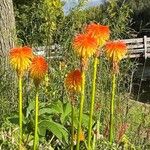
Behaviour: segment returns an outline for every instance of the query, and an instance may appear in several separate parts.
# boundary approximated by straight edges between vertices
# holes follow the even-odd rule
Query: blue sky
[[[88,6],[89,5],[90,6],[94,6],[98,4],[102,3],[103,0],[89,0]]]
[[[74,7],[78,2],[78,0],[63,0],[67,2],[66,3],[64,7],[64,12],[67,13],[68,12],[70,8]],[[99,5],[97,4],[103,3],[101,2],[105,0],[88,0],[87,7],[92,6]]]

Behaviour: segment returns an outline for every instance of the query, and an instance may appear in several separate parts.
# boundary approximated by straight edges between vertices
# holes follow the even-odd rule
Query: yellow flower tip
[[[33,58],[30,68],[30,75],[31,77],[34,81],[35,86],[38,86],[43,78],[44,78],[48,70],[48,65],[44,57],[40,56],[37,56]]]
[[[80,131],[79,140],[81,141],[85,141],[85,136],[83,131],[82,130]],[[77,138],[77,134],[75,134],[74,137],[74,141],[76,144]]]
[[[65,86],[67,91],[71,93],[72,92],[80,92],[81,90],[82,78],[81,71],[79,69],[75,69],[77,70],[74,70],[68,73],[67,76],[65,80]]]
[[[80,57],[84,58],[88,58],[92,56],[96,51],[98,46],[97,43],[96,39],[93,37],[92,37],[88,34],[80,34],[76,35],[73,41],[73,47],[75,51]]]
[[[127,48],[126,44],[122,41],[111,41],[107,43],[106,44],[105,49],[106,55],[108,58],[109,59],[114,63],[115,62],[119,62],[122,58],[123,60],[123,58],[127,52]]]
[[[17,72],[18,76],[21,75],[23,75],[26,69],[27,70],[28,68],[31,63],[31,61],[33,57],[32,49],[28,47],[24,46],[26,47],[20,47],[12,48],[9,53],[10,63]]]
[[[109,38],[110,36],[110,30],[108,26],[106,26],[94,23],[92,23],[88,25],[85,27],[85,31],[88,35],[89,34],[97,40],[98,46],[102,47],[106,42]]]

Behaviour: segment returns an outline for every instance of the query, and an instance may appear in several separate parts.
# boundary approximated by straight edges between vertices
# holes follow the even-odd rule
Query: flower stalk
[[[116,82],[116,77],[114,72],[113,71],[112,78],[112,91],[111,96],[110,111],[110,129],[109,133],[110,131],[109,136],[109,140],[111,144],[113,143],[114,139],[114,134],[113,136],[114,132],[114,110],[115,96]]]
[[[91,148],[91,142],[92,128],[92,120],[94,108],[95,97],[96,85],[96,79],[97,69],[98,59],[96,56],[94,59],[94,67],[93,65],[94,69],[93,74],[92,89],[91,103],[90,106],[89,120],[88,129],[88,144],[87,142],[88,146],[88,150],[92,149]]]
[[[79,120],[77,132],[77,143],[76,150],[79,150],[80,144],[80,138],[81,128],[82,120],[83,110],[85,95],[85,72],[86,71],[82,70],[82,77],[81,92],[81,98],[79,110]]]
[[[19,79],[19,83],[18,81],[19,89],[19,150],[21,150],[22,144],[22,134],[23,136],[22,129],[22,125],[23,127],[22,123],[23,119],[22,108],[22,102],[23,104],[22,95],[22,77],[20,74]]]
[[[71,118],[72,119],[71,122],[72,122],[71,127],[71,150],[73,150],[74,144],[74,105],[72,103],[72,107]]]
[[[38,88],[36,88],[36,92],[35,101],[35,126],[34,139],[34,150],[38,149],[37,148],[38,142],[38,120],[39,108],[38,95],[39,95],[38,92]]]
[[[111,61],[112,65],[112,87],[111,94],[110,111],[110,116],[109,133],[109,140],[111,144],[113,143],[114,139],[114,110],[115,97],[116,81],[116,74],[119,73],[119,63],[123,58],[127,52],[127,47],[125,43],[121,41],[111,41],[107,43],[105,47],[105,51],[107,58]]]
[[[37,148],[38,142],[38,122],[39,106],[39,92],[38,92],[41,81],[43,80],[48,70],[48,65],[44,57],[40,56],[37,56],[33,58],[30,68],[30,75],[34,82],[36,91],[35,100],[35,125],[34,140],[34,150],[38,149]]]

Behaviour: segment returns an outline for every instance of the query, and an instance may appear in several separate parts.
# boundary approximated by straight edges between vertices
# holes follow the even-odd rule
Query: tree
[[[13,0],[15,10],[16,18],[15,16],[16,23],[17,37],[20,44],[33,46],[33,47],[41,45],[51,45],[53,41],[52,37],[59,25],[59,23],[63,18],[63,4],[61,0],[17,0]]]
[[[133,21],[132,28],[136,30],[138,34],[138,37],[143,37],[145,35],[150,36],[150,10],[149,12],[150,6],[150,1],[148,0],[136,0],[136,5],[133,5],[134,2],[135,4],[135,0],[131,0],[133,1],[130,1],[129,6],[130,4],[130,8],[131,6],[133,10],[133,16],[132,14]]]
[[[12,0],[1,0],[0,5],[0,55],[2,56],[6,56],[9,49],[13,47],[14,43],[14,39],[15,27],[15,22],[13,9],[13,5]]]

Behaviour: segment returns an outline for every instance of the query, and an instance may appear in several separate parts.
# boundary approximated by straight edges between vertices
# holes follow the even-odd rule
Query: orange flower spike
[[[106,42],[109,38],[110,36],[110,31],[108,26],[104,26],[99,24],[94,23],[90,23],[92,24],[87,25],[85,29],[85,31],[88,35],[89,34],[97,40],[98,46],[102,47]]]
[[[105,47],[106,51],[105,49],[106,55],[107,57],[114,62],[118,62],[124,57],[127,52],[127,47],[125,43],[121,41],[116,41],[112,42],[113,41],[109,42],[108,42]]]
[[[40,56],[36,56],[32,61],[32,63],[30,69],[30,74],[31,78],[33,78],[35,86],[38,86],[39,85],[41,81],[44,77],[45,76],[48,69],[48,65],[45,59],[43,58],[45,57]]]
[[[95,38],[90,36],[89,34],[79,34],[74,38],[73,43],[73,45],[74,49],[78,55],[82,58],[88,58],[92,56],[96,51],[98,44],[97,46],[97,42]]]
[[[27,70],[27,69],[31,63],[31,61],[33,57],[32,49],[28,47],[17,47],[19,48],[14,48],[10,50],[9,55],[10,59],[10,63],[17,72],[18,76],[21,75],[21,76],[23,75],[25,70]]]
[[[65,85],[66,89],[70,92],[80,92],[81,90],[81,86],[82,80],[81,71],[77,69],[73,71],[71,71],[71,72],[67,74],[67,76],[65,80]]]

